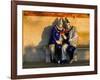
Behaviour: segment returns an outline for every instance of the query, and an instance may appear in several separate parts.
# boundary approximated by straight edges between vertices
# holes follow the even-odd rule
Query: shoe
[[[58,64],[60,64],[60,60],[58,60]]]
[[[67,60],[63,60],[62,59],[61,64],[65,64],[69,62]]]
[[[71,64],[74,62],[74,59],[73,59],[68,63]]]
[[[78,58],[76,54],[74,57],[74,61],[77,62],[78,60]]]

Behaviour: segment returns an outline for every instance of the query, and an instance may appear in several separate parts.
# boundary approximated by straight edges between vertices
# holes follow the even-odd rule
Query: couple
[[[51,34],[49,42],[50,56],[51,62],[58,63],[59,64],[72,63],[73,61],[73,56],[75,52],[77,43],[77,34],[76,30],[74,26],[71,26],[71,25],[68,19],[66,18],[59,18],[61,19],[57,19],[57,22],[55,26],[54,24],[51,30]]]

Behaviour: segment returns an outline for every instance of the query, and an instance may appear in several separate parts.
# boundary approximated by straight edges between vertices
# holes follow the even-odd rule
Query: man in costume
[[[49,42],[49,47],[51,54],[51,62],[61,63],[62,55],[62,44],[63,40],[61,32],[62,33],[63,32],[63,28],[62,23],[63,25],[62,19],[60,18],[57,23],[57,24],[53,26],[51,30],[51,34]]]
[[[64,42],[62,43],[64,43],[62,47],[62,53],[67,55],[69,56],[69,63],[71,63],[75,60],[74,59],[73,57],[76,50],[78,37],[75,27],[70,24],[69,20],[65,18],[64,21],[65,35],[67,36],[64,38]],[[66,53],[67,53],[68,54],[66,54]],[[68,59],[68,58],[67,57],[67,59]]]

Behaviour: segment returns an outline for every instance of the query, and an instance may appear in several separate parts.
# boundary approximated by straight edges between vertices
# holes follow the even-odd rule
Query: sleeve
[[[57,30],[54,28],[56,27],[54,27],[51,32],[53,40],[56,42],[58,39],[59,41],[59,33],[57,36]]]
[[[50,30],[50,35],[49,44],[55,44],[56,43],[55,39],[56,41],[55,36],[56,32],[55,31],[55,27],[52,27],[51,32]]]

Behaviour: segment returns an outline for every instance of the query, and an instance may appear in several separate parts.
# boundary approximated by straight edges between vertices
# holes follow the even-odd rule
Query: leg
[[[65,44],[62,46],[62,60],[66,60],[67,59],[66,54],[67,53],[66,50],[68,46],[69,45]]]
[[[74,51],[75,53],[76,48],[75,47],[70,45],[67,50],[68,53],[70,58],[70,63],[74,62],[73,61]]]
[[[74,61],[78,61],[78,58],[77,49],[75,49],[73,57]]]
[[[54,60],[55,52],[55,44],[50,44],[52,45],[49,45],[50,52],[50,56],[51,62]]]
[[[56,47],[55,52],[55,59],[58,64],[62,63],[61,62],[62,53],[61,55],[62,52],[62,49],[58,47]]]

